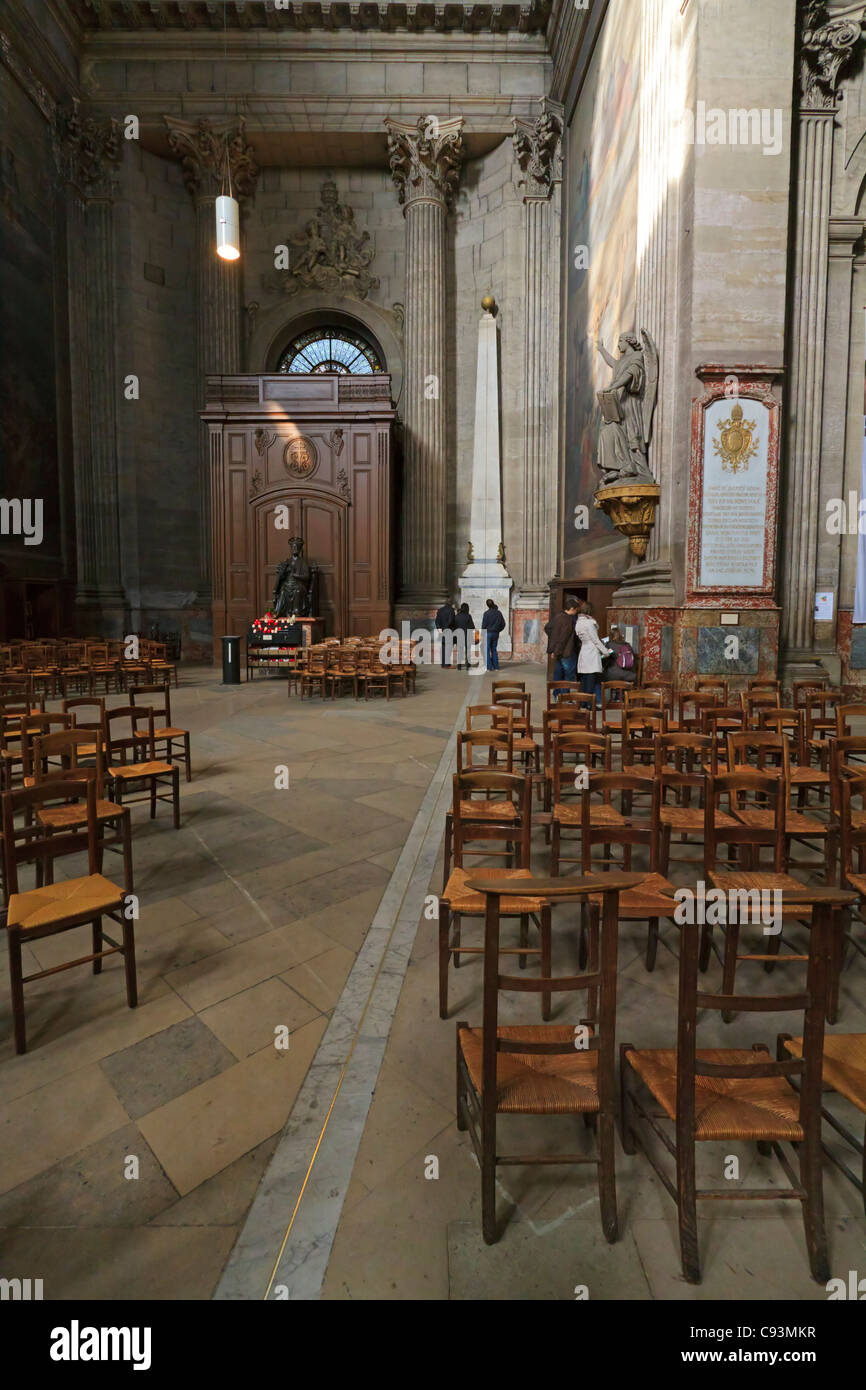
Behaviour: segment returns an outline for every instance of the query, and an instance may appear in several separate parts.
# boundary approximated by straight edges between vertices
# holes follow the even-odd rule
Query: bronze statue
[[[273,598],[272,613],[277,617],[311,616],[311,609],[313,594],[312,569],[303,557],[304,540],[297,536],[290,539],[290,556],[283,561],[278,568]]]
[[[619,358],[611,357],[600,340],[595,345],[615,374],[609,388],[597,393],[602,415],[598,452],[598,467],[602,474],[602,487],[624,480],[654,483],[655,479],[648,465],[648,450],[651,437],[652,419],[657,399],[659,370],[657,349],[649,333],[643,329],[640,340],[634,333],[621,334],[617,342]]]

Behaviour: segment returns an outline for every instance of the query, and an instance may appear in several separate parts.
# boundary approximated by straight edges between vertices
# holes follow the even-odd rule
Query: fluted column
[[[863,26],[861,20],[830,20],[823,4],[807,5],[801,42],[799,141],[792,276],[793,310],[791,322],[788,451],[780,593],[783,609],[781,624],[783,656],[789,676],[793,664],[814,659],[814,604],[817,566],[827,308],[830,203],[833,167],[833,134],[840,73],[860,42]]]
[[[226,261],[216,254],[215,203],[230,164],[233,194],[241,203],[254,192],[258,171],[251,147],[246,143],[243,118],[212,123],[205,119],[194,122],[165,117],[171,149],[181,157],[185,185],[194,202],[197,232],[196,253],[196,314],[198,409],[205,408],[205,379],[208,374],[232,374],[244,371],[243,261]],[[199,511],[200,601],[207,603],[211,598],[211,527],[210,450],[206,427],[201,424],[198,468],[200,507]]]
[[[115,289],[113,201],[116,192],[113,175],[122,153],[117,124],[82,114],[78,101],[58,115],[55,154],[66,189],[71,384],[77,563],[77,602],[83,630],[121,636],[127,618],[122,576],[116,441],[116,403],[120,384],[115,362]]]
[[[519,607],[543,606],[547,597],[549,580],[557,568],[557,451],[554,447],[554,423],[557,407],[557,330],[552,318],[558,307],[557,279],[558,259],[552,237],[552,197],[560,177],[561,114],[546,100],[540,116],[534,123],[515,117],[513,141],[523,194],[525,245],[524,290],[525,333],[524,341],[523,554],[523,568]]]
[[[404,344],[404,417],[405,437],[403,479],[400,604],[416,609],[437,607],[446,595],[446,308],[445,260],[447,215],[457,187],[462,156],[462,117],[443,121],[424,116],[413,126],[386,119],[391,172],[404,210],[406,241],[406,270]]]

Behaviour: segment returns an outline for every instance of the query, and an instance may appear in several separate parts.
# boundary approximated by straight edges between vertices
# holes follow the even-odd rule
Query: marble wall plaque
[[[767,523],[767,499],[770,409],[761,400],[751,397],[738,400],[723,396],[712,402],[704,415],[703,483],[698,580],[699,588],[761,588],[764,582]]]
[[[523,645],[528,646],[534,645],[538,643],[541,637],[539,619],[529,619],[523,621]]]
[[[722,676],[757,675],[759,667],[759,649],[760,629],[739,627],[735,632],[719,627],[702,627],[698,629],[697,654],[697,671],[699,675],[718,675]],[[726,643],[735,636],[739,643],[737,660],[726,656]]]
[[[850,666],[854,669],[866,669],[866,626],[854,626],[852,630]]]

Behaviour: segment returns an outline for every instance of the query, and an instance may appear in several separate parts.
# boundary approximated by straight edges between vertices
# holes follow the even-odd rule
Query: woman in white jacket
[[[603,669],[602,658],[611,654],[608,648],[598,635],[598,625],[592,614],[592,606],[585,602],[580,605],[579,613],[575,625],[575,632],[580,644],[577,669],[582,692],[595,694],[597,707],[601,705],[601,673]]]

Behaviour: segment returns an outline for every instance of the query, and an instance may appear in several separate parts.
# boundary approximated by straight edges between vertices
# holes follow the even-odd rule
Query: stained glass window
[[[377,352],[369,342],[359,335],[339,327],[315,328],[298,336],[290,344],[280,359],[278,370],[284,373],[315,374],[329,373],[346,374],[370,374],[380,372],[384,369]]]

